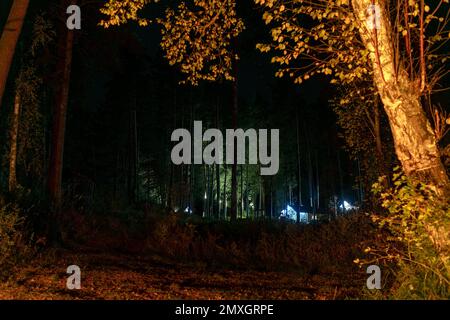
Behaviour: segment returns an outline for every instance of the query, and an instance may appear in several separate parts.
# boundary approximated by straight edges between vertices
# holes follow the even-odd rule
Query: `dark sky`
[[[270,62],[270,55],[258,52],[255,47],[258,42],[263,42],[269,39],[269,30],[262,21],[261,17],[261,13],[254,9],[253,1],[241,1],[238,9],[240,14],[244,16],[246,28],[240,38],[240,51],[241,61],[239,70],[240,94],[247,99],[252,100],[258,95],[265,96],[269,95],[271,91],[269,90],[275,80],[274,75],[276,68]],[[159,32],[156,27],[140,28],[132,25],[124,27],[133,33],[145,49],[147,54],[156,59],[158,55],[162,54],[159,48]],[[293,90],[307,103],[314,103],[318,101],[319,97],[324,94],[324,85],[327,86],[327,81],[317,81],[315,79],[301,86],[296,86],[292,85]],[[2,28],[6,19],[12,0],[2,0],[0,3],[0,25]],[[29,16],[41,11],[44,2],[51,3],[54,1],[42,0],[40,1],[31,1],[31,6],[29,12]],[[97,15],[96,8],[92,6],[83,9],[82,13],[84,19],[88,14],[90,20]],[[148,11],[152,16],[151,12],[158,14],[162,13],[165,7],[163,4],[151,6]],[[25,28],[30,28],[31,23],[29,18],[26,22]],[[290,85],[289,81],[286,81],[286,85]]]

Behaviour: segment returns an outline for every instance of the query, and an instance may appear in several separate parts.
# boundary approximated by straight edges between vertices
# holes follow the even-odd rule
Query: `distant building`
[[[284,219],[288,220],[297,221],[297,213],[294,208],[293,208],[289,205],[288,204],[285,210],[284,208],[281,212],[281,214],[279,217],[281,220]],[[305,212],[300,212],[299,214],[300,222],[305,223],[309,222],[308,221],[308,214]]]

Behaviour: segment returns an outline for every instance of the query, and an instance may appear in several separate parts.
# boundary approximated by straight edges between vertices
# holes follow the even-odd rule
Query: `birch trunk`
[[[444,167],[441,160],[435,135],[421,105],[420,94],[424,78],[422,73],[420,79],[410,79],[406,70],[401,66],[395,64],[394,42],[392,36],[392,27],[389,19],[386,0],[353,0],[352,4],[359,27],[359,32],[364,45],[369,52],[373,68],[374,81],[389,120],[391,130],[393,135],[396,154],[403,167],[404,172],[409,176],[434,187],[438,194],[444,197],[448,196],[450,183]],[[448,227],[428,225],[427,232],[448,269],[450,250],[450,234]],[[373,11],[373,5],[378,6],[380,13],[378,22]]]
[[[19,118],[21,101],[20,94],[16,93],[13,112],[11,130],[10,138],[11,138],[9,166],[9,191],[12,192],[16,189],[17,183],[16,171],[17,157],[17,146],[19,126]]]
[[[395,64],[394,44],[392,38],[392,29],[386,9],[385,0],[353,0],[352,4],[358,22],[360,35],[364,45],[369,52],[373,69],[374,81],[388,118],[393,136],[396,153],[405,173],[435,187],[437,192],[441,194],[448,194],[450,182],[444,167],[441,161],[436,139],[434,133],[422,107],[420,97],[420,86],[418,80],[409,79],[407,71],[402,67]],[[370,12],[373,4],[378,5],[380,10],[379,21],[374,21],[376,15]]]

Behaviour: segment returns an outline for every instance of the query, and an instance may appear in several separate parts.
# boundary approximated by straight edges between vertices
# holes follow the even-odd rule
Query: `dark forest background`
[[[208,128],[231,129],[230,106],[232,102],[231,83],[202,83],[197,87],[177,84],[183,78],[163,59],[156,28],[142,29],[131,26],[105,31],[97,25],[100,18],[96,3],[83,10],[82,30],[76,35],[74,48],[64,156],[63,182],[66,206],[76,205],[92,211],[120,210],[126,207],[152,204],[177,210],[192,208],[196,214],[210,213],[219,216],[217,206],[222,205],[220,216],[224,216],[222,201],[226,197],[229,211],[231,168],[222,166],[173,166],[170,160],[171,143],[170,136],[175,128],[190,128],[194,120],[202,120]],[[256,165],[243,165],[238,168],[240,215],[278,217],[287,204],[296,209],[302,204],[307,212],[320,211],[325,214],[330,214],[345,201],[356,206],[362,203],[366,191],[361,184],[361,161],[351,160],[343,148],[343,142],[330,101],[335,93],[326,80],[318,78],[300,87],[287,80],[274,78],[270,58],[261,55],[255,47],[268,33],[258,14],[249,3],[241,7],[246,17],[247,27],[240,39],[241,65],[238,76],[239,90],[239,128],[280,128],[280,171],[275,177],[260,177]],[[22,187],[33,193],[45,191],[45,173],[48,169],[53,96],[61,78],[55,67],[58,63],[58,39],[64,31],[56,28],[64,17],[57,3],[33,2],[26,21],[24,35],[20,41],[13,72],[17,73],[27,55],[37,17],[45,16],[51,26],[46,32],[55,32],[54,39],[29,62],[37,71],[42,80],[39,86],[39,106],[33,110],[38,114],[31,120],[42,135],[26,161],[40,162],[40,176],[38,182],[23,169],[19,180]],[[8,135],[8,112],[2,112],[2,136]],[[8,170],[1,170],[3,188],[7,187]],[[220,176],[220,205],[217,198],[217,169]],[[8,2],[2,2],[2,22],[6,17]],[[13,105],[10,94],[4,106],[11,109]],[[3,154],[8,156],[8,145],[4,145]],[[9,91],[13,90],[14,83],[10,80]],[[301,181],[299,185],[299,164]]]

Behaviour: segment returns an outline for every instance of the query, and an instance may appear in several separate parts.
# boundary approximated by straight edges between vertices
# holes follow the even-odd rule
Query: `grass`
[[[35,245],[26,264],[15,263],[5,282],[0,285],[1,298],[50,299],[253,299],[353,299],[362,297],[366,275],[352,260],[363,254],[364,242],[369,241],[374,229],[367,216],[362,214],[351,214],[327,223],[315,225],[298,225],[291,223],[261,220],[257,221],[244,220],[233,222],[209,221],[185,215],[135,211],[120,212],[107,215],[83,215],[75,211],[66,211],[62,223],[64,248],[40,248]],[[83,290],[79,293],[68,292],[65,286],[65,268],[72,264],[80,265],[83,272]]]
[[[185,263],[202,264],[214,267],[221,266],[241,269],[274,270],[295,270],[310,273],[346,271],[353,272],[358,269],[352,260],[364,254],[362,243],[372,236],[374,228],[365,214],[350,214],[330,222],[316,225],[299,225],[285,222],[262,220],[257,221],[243,220],[234,222],[210,221],[172,213],[167,215],[159,214],[151,214],[122,215],[99,217],[84,217],[74,212],[65,217],[72,222],[73,228],[65,234],[70,236],[72,241],[99,248],[113,248],[118,251],[157,253],[162,256]]]

